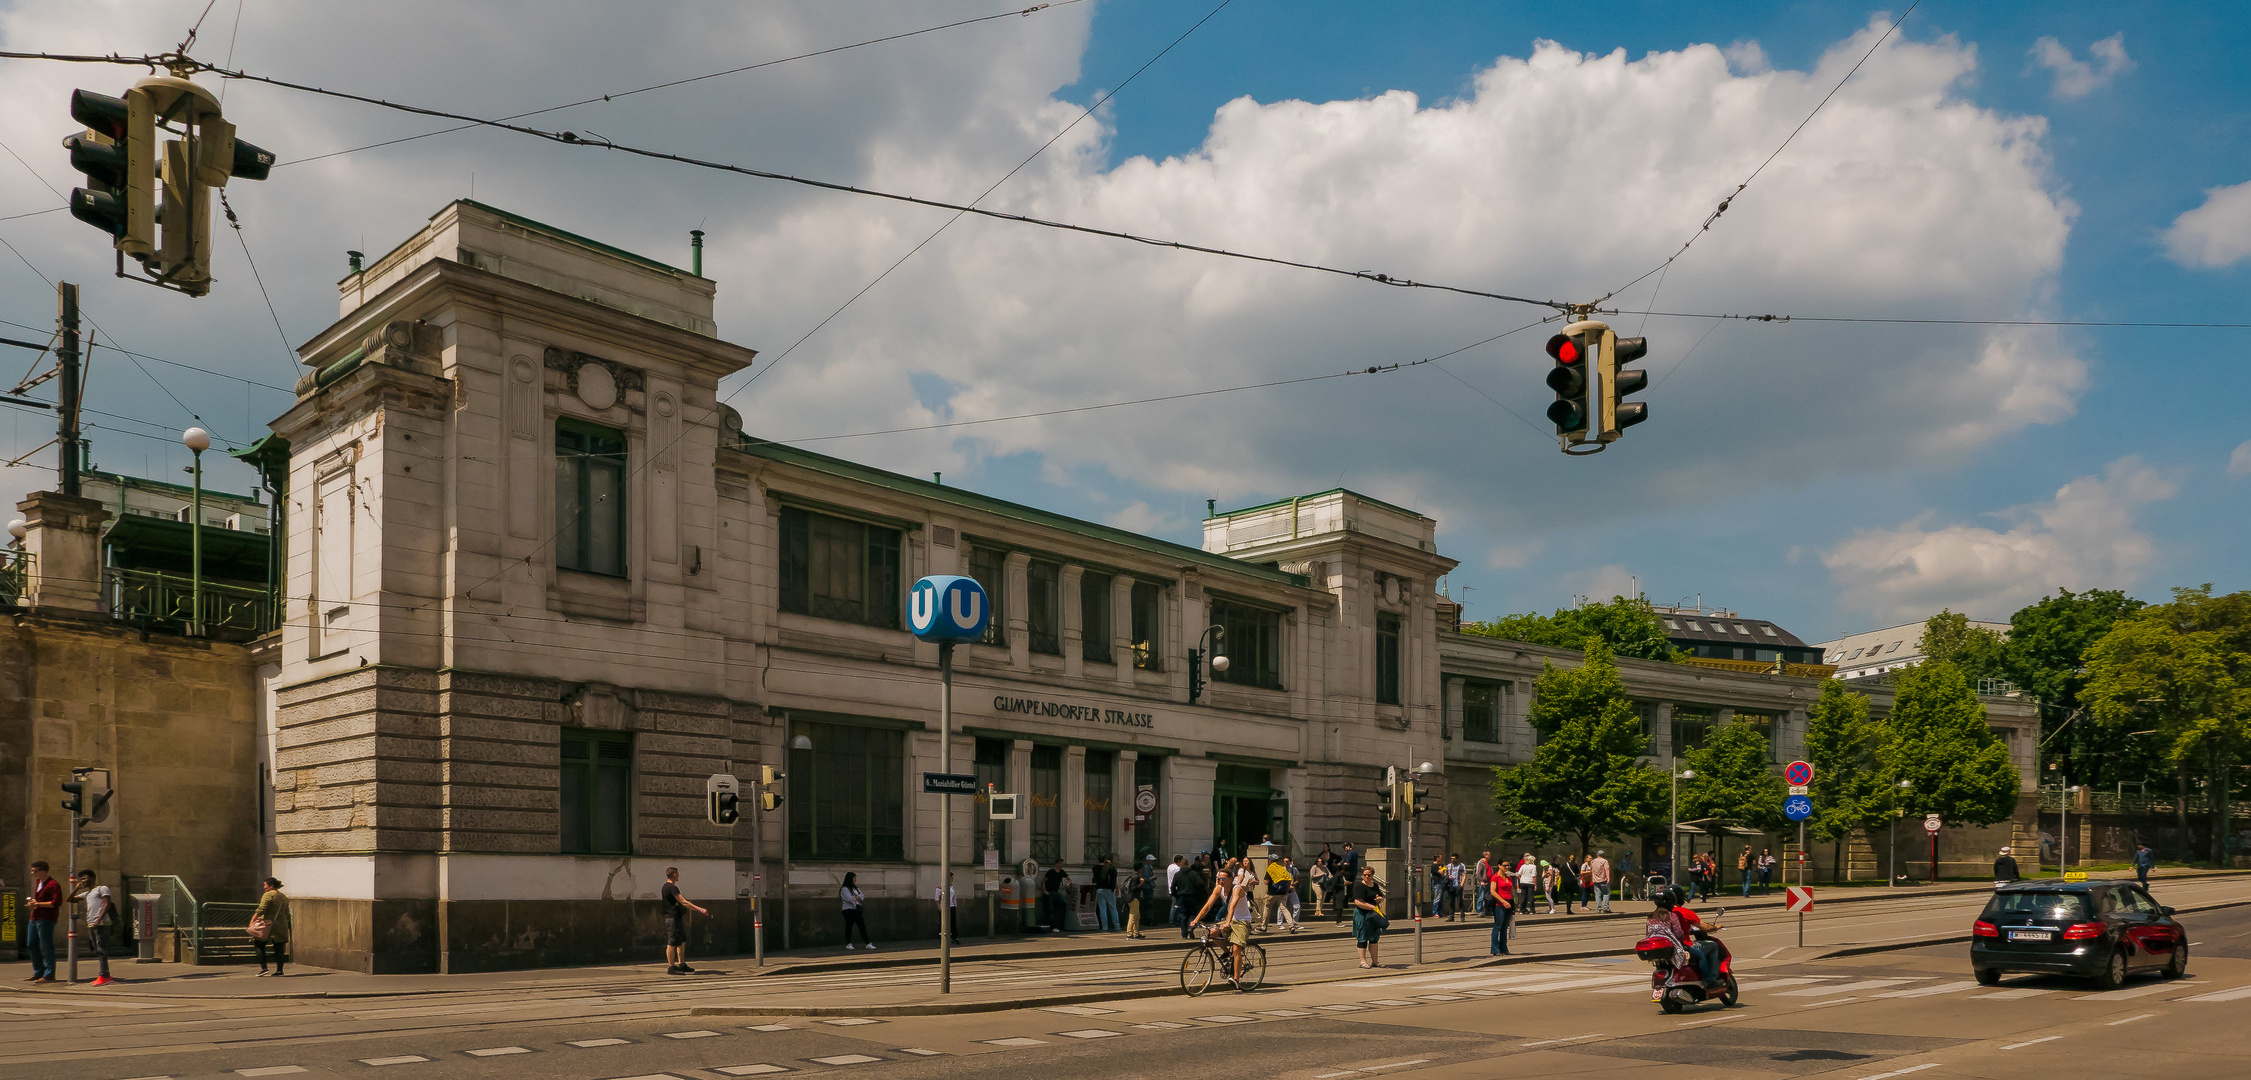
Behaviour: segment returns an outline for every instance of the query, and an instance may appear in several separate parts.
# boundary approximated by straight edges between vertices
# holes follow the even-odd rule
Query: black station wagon
[[[2183,926],[2172,918],[2174,909],[2154,902],[2146,891],[2132,882],[2033,880],[2000,885],[1972,928],[1971,963],[1978,983],[1992,985],[2009,972],[2057,974],[2092,978],[2103,989],[2115,989],[2132,973],[2150,972],[2174,979],[2186,974],[2189,943]]]

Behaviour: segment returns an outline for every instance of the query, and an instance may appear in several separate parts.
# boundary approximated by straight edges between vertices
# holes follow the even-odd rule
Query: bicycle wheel
[[[1181,964],[1180,980],[1183,991],[1191,996],[1199,996],[1207,990],[1217,975],[1218,968],[1210,949],[1198,946],[1184,956]]]
[[[1266,950],[1260,945],[1254,943],[1243,946],[1242,969],[1237,989],[1246,992],[1258,990],[1262,985],[1267,972]]]

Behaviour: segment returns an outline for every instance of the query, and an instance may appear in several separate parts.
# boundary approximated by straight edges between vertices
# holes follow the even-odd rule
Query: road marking
[[[632,1077],[616,1078],[616,1080],[685,1080],[675,1074],[665,1073],[658,1073],[654,1074],[645,1074]]]
[[[1294,1018],[1315,1015],[1312,1011],[1280,1009],[1278,1010],[1267,1010],[1262,1012],[1263,1015],[1284,1018]]]
[[[1860,1078],[1858,1080],[1884,1080],[1917,1072],[1936,1067],[1939,1063],[1933,1062]]]
[[[1599,1037],[1602,1033],[1590,1033],[1590,1034],[1566,1038],[1520,1043],[1520,1047],[1533,1047],[1577,1041]]]
[[[1045,1040],[1035,1039],[1024,1037],[1012,1037],[992,1040],[984,1040],[986,1044],[1008,1047],[1025,1047],[1043,1045],[1048,1045]]]
[[[401,1056],[359,1059],[359,1063],[366,1066],[377,1067],[403,1064],[429,1062],[430,1058],[418,1055],[401,1055]]]
[[[1359,1071],[1365,1073],[1405,1067],[1429,1062],[1432,1059],[1413,1059],[1405,1061],[1362,1067]]]
[[[1937,984],[1937,985],[1898,990],[1871,995],[1875,998],[1915,998],[1949,994],[1973,988],[1980,985],[1973,980]]]
[[[1976,995],[1975,999],[1984,1000],[1988,999],[2005,1000],[2014,1000],[2049,994],[2055,992],[2051,989],[2033,988],[2019,988],[1984,994]]]
[[[1060,1036],[1087,1040],[1125,1036],[1125,1032],[1107,1029],[1080,1029],[1053,1033]]]
[[[749,1027],[748,1030],[764,1032],[775,1032],[792,1030],[791,1025],[783,1024],[768,1024],[766,1025],[758,1025]]]
[[[1190,1028],[1194,1025],[1168,1021],[1153,1021],[1146,1023],[1134,1025],[1135,1028],[1150,1030],[1166,1030]]]
[[[1758,959],[1765,959],[1770,958],[1783,951],[1787,950],[1790,946],[1783,946],[1772,950],[1762,955]]]
[[[663,1033],[663,1037],[678,1040],[696,1039],[708,1037],[718,1037],[726,1033],[712,1030],[693,1030],[679,1032]]]
[[[1219,1014],[1221,1015],[1198,1016],[1189,1019],[1216,1024],[1232,1024],[1250,1022],[1255,1022],[1258,1017],[1233,1014]]]
[[[1482,997],[1500,996],[1503,992],[1502,991],[1486,989],[1469,989],[1464,991],[1465,995],[1471,996]]]
[[[507,1046],[501,1047],[474,1049],[464,1051],[468,1056],[488,1057],[532,1053],[529,1048],[518,1046]]]
[[[846,1017],[848,1018],[828,1019],[819,1022],[829,1025],[838,1026],[856,1026],[877,1024],[885,1022],[879,1019],[859,1017]]]
[[[1862,1000],[1857,996],[1807,1003],[1799,1007],[1807,1008],[1832,1006]]]
[[[621,1038],[600,1038],[594,1039],[567,1042],[566,1045],[581,1048],[594,1048],[598,1047],[631,1044],[632,1040]]]
[[[2173,991],[2187,991],[2199,989],[2208,984],[2179,980],[2167,982],[2158,982],[2132,989],[2080,995],[2070,999],[2101,1002],[2133,999]]]
[[[885,1059],[861,1054],[847,1054],[828,1057],[807,1059],[817,1063],[834,1066],[852,1065],[878,1062]]]
[[[248,1077],[258,1077],[304,1073],[309,1071],[305,1067],[296,1065],[277,1066],[240,1069],[232,1070],[240,1075]]]
[[[1360,1002],[1363,1004],[1396,1007],[1418,1005],[1418,1001],[1407,999],[1387,998],[1389,999],[1371,999]]]
[[[2000,1047],[2001,1050],[2011,1050],[2057,1040],[2063,1037],[2058,1035],[2056,1036],[2049,1036]]]
[[[1444,994],[1425,994],[1416,996],[1425,1001],[1441,1002],[1467,1000],[1462,995]]]
[[[2251,996],[2251,985],[2227,990],[2178,999],[2183,1002],[2220,1002],[2236,1000]]]
[[[1078,1016],[1091,1016],[1111,1014],[1119,1010],[1104,1009],[1085,1006],[1060,1006],[1046,1008],[1041,1011]]]
[[[914,1047],[897,1048],[896,1052],[925,1057],[932,1056],[942,1056],[944,1052],[931,1049]]]
[[[713,1068],[713,1071],[733,1076],[765,1075],[792,1071],[786,1067],[763,1063],[757,1063]]]
[[[1367,1011],[1367,1007],[1362,1005],[1338,1003],[1338,1004],[1317,1005],[1313,1007],[1320,1010],[1341,1012],[1350,1011]]]
[[[2146,1013],[2110,1022],[2105,1026],[2118,1026],[2153,1017],[2159,1014],[2152,1013]]]
[[[1817,997],[1843,993],[1882,989],[1911,982],[1923,981],[1918,979],[1877,979],[1837,984],[1832,984],[1785,992],[1773,996],[1782,997]]]

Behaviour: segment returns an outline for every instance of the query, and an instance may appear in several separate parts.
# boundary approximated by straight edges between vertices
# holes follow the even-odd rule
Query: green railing
[[[194,616],[194,582],[187,576],[157,571],[114,569],[108,571],[108,597],[113,618],[129,623],[185,630]],[[259,634],[278,626],[273,598],[266,590],[204,581],[201,588],[204,631],[228,630]]]
[[[2088,793],[2084,799],[2075,799],[2070,806],[2073,813],[2095,812],[2159,816],[2185,813],[2191,817],[2208,816],[2211,811],[2204,793],[2191,793],[2184,799],[2176,793],[2125,794],[2099,791]],[[2063,807],[2062,793],[2053,787],[2042,788],[2039,803],[2041,811],[2056,812]],[[2230,817],[2251,817],[2251,800],[2231,800]]]
[[[36,557],[31,552],[17,548],[0,548],[0,605],[16,605],[24,602],[30,591]]]

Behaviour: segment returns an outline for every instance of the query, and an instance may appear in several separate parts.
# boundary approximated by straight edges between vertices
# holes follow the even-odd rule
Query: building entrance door
[[[1257,767],[1221,764],[1215,781],[1214,826],[1215,845],[1232,857],[1242,855],[1248,846],[1256,843],[1271,832],[1271,801],[1270,770]]]

